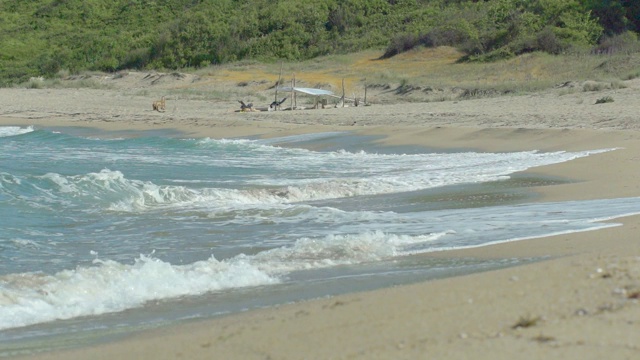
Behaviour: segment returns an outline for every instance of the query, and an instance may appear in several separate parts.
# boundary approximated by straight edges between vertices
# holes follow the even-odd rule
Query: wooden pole
[[[345,89],[344,78],[342,78],[342,106],[344,109],[345,105]]]
[[[295,89],[296,84],[295,73],[293,76],[293,77],[292,98],[293,96],[293,107],[296,108],[297,108],[297,102],[296,93],[294,89]]]
[[[281,64],[278,81],[276,84],[275,95],[274,100],[277,104],[278,101],[278,87],[280,86],[282,74],[283,64],[281,60]],[[274,111],[277,111],[278,107],[276,104]]]
[[[293,74],[293,77],[291,81],[291,89],[290,104],[290,109],[293,110],[294,108],[294,99],[295,89],[294,91],[295,83],[295,74]]]
[[[367,85],[365,81],[364,90],[364,105],[367,105]]]

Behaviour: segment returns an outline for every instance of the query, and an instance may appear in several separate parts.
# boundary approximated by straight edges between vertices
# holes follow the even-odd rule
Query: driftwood
[[[276,101],[278,100],[273,101],[269,106],[268,110],[271,111],[273,111],[278,110],[287,98],[288,97],[284,97],[281,101]]]
[[[241,105],[241,112],[247,112],[254,111],[253,107],[253,103],[251,103],[245,104],[242,100],[238,100],[238,101]]]

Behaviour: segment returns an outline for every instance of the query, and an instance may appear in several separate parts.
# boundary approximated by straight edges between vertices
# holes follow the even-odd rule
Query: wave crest
[[[20,135],[28,133],[35,131],[35,129],[31,126],[24,127],[14,126],[0,126],[0,138],[3,137],[8,137]]]

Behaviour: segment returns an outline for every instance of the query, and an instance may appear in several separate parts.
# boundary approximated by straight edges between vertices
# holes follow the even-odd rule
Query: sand
[[[425,256],[502,258],[544,256],[550,260],[517,267],[372,291],[307,301],[139,333],[128,338],[89,347],[31,355],[30,359],[63,359],[74,358],[109,359],[597,359],[640,359],[640,215],[611,221],[622,226],[458,251],[430,254]],[[281,136],[308,132],[349,131],[386,136],[381,141],[391,144],[422,145],[437,148],[465,148],[489,151],[618,149],[565,163],[528,170],[573,180],[565,184],[533,188],[541,195],[538,201],[557,201],[640,196],[640,80],[625,81],[626,88],[595,92],[569,91],[559,88],[536,94],[460,101],[400,103],[331,109],[241,113],[235,101],[196,100],[169,94],[165,113],[151,111],[152,96],[132,90],[131,84],[109,89],[0,89],[0,125],[85,126],[115,131],[130,130],[176,129],[192,137]],[[615,102],[595,105],[597,99],[610,95]]]

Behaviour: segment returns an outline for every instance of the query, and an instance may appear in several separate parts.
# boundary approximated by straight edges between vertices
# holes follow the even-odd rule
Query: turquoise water
[[[640,212],[640,198],[553,203],[532,203],[516,172],[540,166],[559,163],[614,149],[597,149],[581,152],[515,152],[511,153],[437,152],[413,148],[384,148],[373,144],[374,139],[346,133],[324,133],[265,140],[245,139],[191,139],[169,132],[103,133],[81,128],[53,129],[0,126],[0,356],[60,346],[68,336],[77,342],[108,338],[133,330],[298,300],[515,265],[535,259],[474,260],[470,259],[438,260],[423,258],[420,254],[614,226],[599,221]]]

